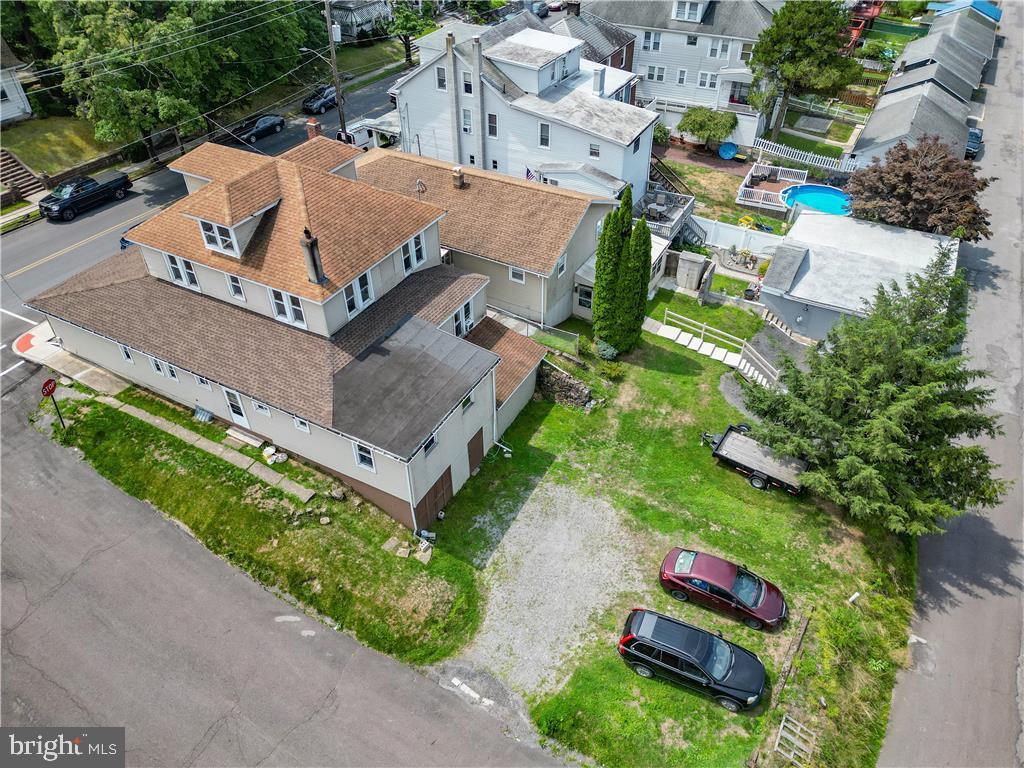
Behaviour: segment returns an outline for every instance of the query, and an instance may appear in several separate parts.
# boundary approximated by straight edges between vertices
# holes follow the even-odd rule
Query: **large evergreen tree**
[[[902,141],[887,151],[883,163],[876,158],[870,165],[855,172],[850,178],[846,190],[851,196],[851,212],[854,217],[924,231],[950,235],[959,230],[965,239],[975,241],[991,235],[987,211],[979,205],[978,196],[989,184],[991,179],[976,176],[974,164],[953,154],[949,146],[933,136],[925,136],[912,148]]]
[[[649,281],[651,265],[651,242],[650,231],[645,219],[641,218],[633,227],[629,239],[623,241],[623,253],[619,268],[618,285],[616,293],[618,310],[615,314],[614,338],[607,339],[621,353],[629,352],[638,343],[646,308],[647,288]]]
[[[617,347],[620,308],[619,283],[624,247],[628,247],[632,224],[632,189],[627,186],[621,197],[619,207],[605,217],[596,255],[595,282],[593,296],[593,323],[595,337]]]
[[[806,372],[787,359],[783,361],[782,387],[770,390],[754,385],[744,387],[748,406],[762,421],[754,434],[782,454],[808,459],[811,468],[801,478],[810,491],[839,505],[857,519],[879,523],[894,532],[919,535],[940,531],[940,524],[972,507],[996,505],[1007,484],[992,476],[996,466],[981,447],[964,441],[1001,433],[997,418],[987,411],[992,392],[977,383],[986,373],[972,368],[958,349],[966,334],[967,290],[963,276],[955,270],[955,252],[943,247],[923,274],[909,278],[906,288],[880,286],[863,319],[844,318],[809,354]]]
[[[749,65],[754,75],[754,89],[770,96],[781,96],[781,104],[772,129],[772,139],[778,138],[790,98],[803,92],[832,96],[861,77],[863,68],[854,58],[841,55],[840,51],[849,21],[849,12],[840,0],[817,0],[813,2],[786,2],[774,15],[771,25],[761,33],[754,47]],[[760,99],[767,106],[770,99]]]

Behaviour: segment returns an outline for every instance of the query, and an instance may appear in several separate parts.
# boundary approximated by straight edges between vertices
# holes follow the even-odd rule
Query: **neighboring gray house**
[[[635,37],[625,30],[590,13],[579,13],[579,4],[568,3],[568,14],[550,27],[553,33],[580,40],[584,43],[582,54],[585,59],[617,68],[632,71]]]
[[[391,17],[390,5],[384,0],[332,0],[331,4],[333,21],[340,27],[343,39],[352,39],[357,37],[361,31],[372,32],[377,23],[386,23]]]
[[[884,95],[878,102],[855,145],[852,155],[860,167],[868,166],[874,158],[882,158],[889,149],[902,141],[912,147],[925,135],[934,135],[951,147],[954,155],[962,157],[965,150],[968,130],[966,122],[969,112],[968,106],[944,90],[936,83],[928,82]]]
[[[944,32],[949,34],[963,45],[990,60],[994,57],[997,25],[995,21],[972,8],[966,8],[962,10],[935,17],[930,29],[929,36]]]
[[[953,238],[845,217],[805,210],[799,216],[782,244],[778,245],[762,284],[761,301],[788,326],[801,335],[821,340],[843,316],[865,316],[865,302],[873,299],[878,286],[894,281],[903,286],[910,275],[921,273],[936,255],[938,248],[946,245],[959,246],[959,242]]]
[[[32,116],[31,105],[17,76],[17,70],[27,66],[17,58],[4,40],[0,37],[0,122],[4,123],[24,119]]]
[[[884,94],[896,93],[921,84],[933,83],[948,94],[964,104],[969,104],[975,87],[942,64],[934,63],[903,71],[894,71],[884,88]]]
[[[906,73],[935,64],[940,65],[961,80],[976,88],[980,86],[983,72],[987,63],[986,57],[960,42],[949,33],[938,31],[914,40],[907,44],[900,56],[894,63],[893,73]]]

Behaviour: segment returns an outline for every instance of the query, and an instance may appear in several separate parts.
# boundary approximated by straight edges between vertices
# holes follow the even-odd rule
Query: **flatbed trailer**
[[[730,425],[722,435],[704,435],[703,439],[710,443],[713,457],[747,476],[751,486],[760,490],[767,490],[771,485],[781,488],[792,494],[798,494],[801,489],[799,475],[808,469],[807,463],[801,460],[778,456],[769,448],[759,443],[747,434],[748,428],[742,425]]]

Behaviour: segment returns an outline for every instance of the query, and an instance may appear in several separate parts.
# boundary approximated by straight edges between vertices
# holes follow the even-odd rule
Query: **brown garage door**
[[[468,443],[468,456],[470,473],[475,472],[482,460],[484,452],[483,449],[483,429],[481,428],[471,439]]]
[[[450,465],[439,477],[415,507],[416,521],[420,528],[427,528],[436,520],[438,512],[451,500],[453,493],[451,470]]]

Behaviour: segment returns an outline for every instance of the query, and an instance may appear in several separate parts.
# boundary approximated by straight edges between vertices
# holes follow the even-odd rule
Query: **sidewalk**
[[[127,388],[129,383],[105,370],[92,365],[60,348],[48,323],[43,322],[19,337],[13,344],[15,353],[31,362],[43,365],[68,378],[81,383],[101,393],[97,398],[100,402],[130,415],[232,464],[266,483],[307,502],[314,496],[315,492],[285,477],[261,462],[225,444],[215,442],[173,422],[116,399],[116,395]]]
[[[40,190],[24,199],[30,204],[0,216],[0,226],[12,221],[14,221],[33,213],[38,212],[38,202],[50,192],[50,190]]]

